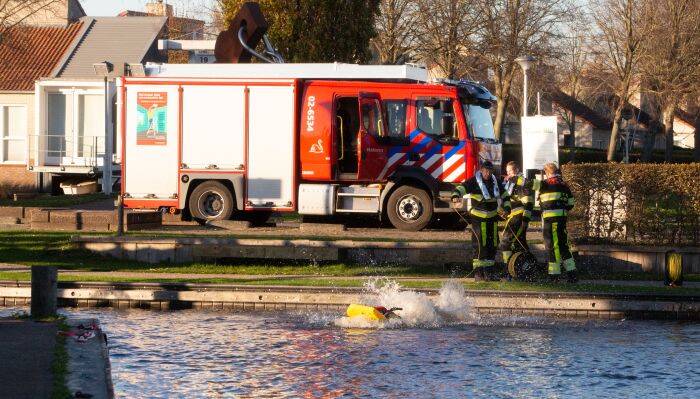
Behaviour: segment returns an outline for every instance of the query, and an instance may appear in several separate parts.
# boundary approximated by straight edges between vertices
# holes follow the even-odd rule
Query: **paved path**
[[[57,328],[55,323],[41,323],[25,320],[0,319],[0,398],[15,398],[19,399],[50,398],[52,389],[53,380],[51,367],[56,341]]]
[[[380,228],[356,227],[348,228],[344,231],[325,230],[323,229],[306,231],[291,227],[252,227],[244,229],[228,230],[211,226],[188,225],[188,226],[166,225],[159,229],[143,231],[143,234],[156,236],[171,235],[204,236],[214,235],[219,236],[229,236],[238,238],[249,237],[292,238],[298,239],[324,237],[343,239],[362,239],[366,240],[374,238],[383,240],[414,241],[462,242],[471,243],[471,234],[463,230],[450,231],[434,230],[426,230],[418,232],[402,231],[390,228]],[[542,233],[537,230],[528,230],[527,237],[528,242],[542,243]]]

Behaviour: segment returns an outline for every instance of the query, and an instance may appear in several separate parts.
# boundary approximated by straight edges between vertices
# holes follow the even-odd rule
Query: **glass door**
[[[75,154],[73,163],[88,166],[94,166],[103,164],[105,142],[104,138],[105,132],[105,123],[103,95],[99,94],[86,94],[76,93],[77,101],[77,108],[75,136]]]
[[[45,159],[47,164],[53,166],[60,165],[67,152],[66,134],[72,132],[71,122],[68,118],[71,113],[71,96],[62,92],[54,92],[48,94],[47,130]]]

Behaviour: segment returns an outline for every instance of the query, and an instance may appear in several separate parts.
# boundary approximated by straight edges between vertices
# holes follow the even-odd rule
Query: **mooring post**
[[[50,266],[31,266],[31,317],[37,319],[41,318],[52,317],[56,315],[57,305],[57,268]]]

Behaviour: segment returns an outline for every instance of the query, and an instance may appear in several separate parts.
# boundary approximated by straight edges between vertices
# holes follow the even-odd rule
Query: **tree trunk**
[[[494,129],[495,137],[498,142],[502,142],[501,137],[502,128],[504,123],[507,105],[507,101],[501,97],[498,97],[497,101],[496,110],[496,114],[494,120]]]
[[[700,162],[700,123],[696,123],[695,125],[694,140],[694,158],[696,162]]]
[[[616,107],[613,121],[613,125],[611,131],[610,140],[607,153],[607,161],[612,163],[615,159],[615,156],[619,132],[621,117],[624,106],[624,102],[619,100],[619,103]]]
[[[570,136],[568,146],[574,149],[576,140],[575,141],[576,125],[576,113],[572,111],[571,114],[571,123],[570,121],[569,126]]]
[[[645,136],[644,141],[641,157],[642,162],[651,162],[655,145],[655,141],[658,131],[654,128],[650,128],[647,132]]]
[[[665,141],[665,154],[664,158],[665,162],[671,162],[673,157],[674,135],[673,127],[674,117],[676,110],[676,105],[672,100],[671,103],[665,106],[662,111],[662,116],[663,130]]]

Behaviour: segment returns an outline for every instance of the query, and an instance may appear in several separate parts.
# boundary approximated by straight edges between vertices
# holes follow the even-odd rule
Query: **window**
[[[404,100],[386,100],[384,103],[388,128],[388,136],[394,138],[405,138],[406,134],[405,130],[406,126],[407,102]]]
[[[463,103],[462,104],[465,116],[467,119],[468,128],[472,137],[476,138],[489,139],[495,140],[495,135],[493,125],[493,123],[489,109],[479,105]]]
[[[453,124],[455,120],[453,112],[452,100],[420,100],[416,102],[417,114],[417,120],[418,128],[427,134],[439,137],[451,136],[456,130],[453,125],[453,132],[447,131],[450,128],[443,121]]]
[[[26,106],[0,105],[0,162],[15,163],[25,163],[25,147],[27,131],[27,113]]]
[[[382,120],[381,109],[379,101],[375,99],[361,101],[362,128],[369,134],[373,136],[383,136]]]

